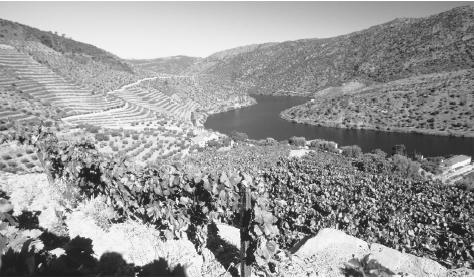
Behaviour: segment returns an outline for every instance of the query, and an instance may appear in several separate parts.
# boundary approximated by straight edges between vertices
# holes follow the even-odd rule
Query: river
[[[365,130],[355,130],[338,128],[320,127],[289,122],[279,117],[279,113],[287,108],[307,102],[309,98],[282,96],[272,96],[252,95],[257,101],[256,105],[209,116],[204,127],[228,134],[234,130],[247,133],[251,139],[263,139],[269,137],[279,140],[287,139],[293,136],[304,136],[307,140],[319,138],[337,142],[339,146],[352,145],[359,145],[365,153],[378,148],[390,154],[393,146],[397,144],[404,144],[410,154],[415,151],[426,156],[448,156],[452,154],[464,154],[474,156],[474,138],[468,138],[425,135],[409,133],[401,133]]]

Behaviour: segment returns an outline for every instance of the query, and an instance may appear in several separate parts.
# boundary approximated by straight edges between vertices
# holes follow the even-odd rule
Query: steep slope
[[[331,86],[336,86],[351,80],[386,82],[408,77],[413,75],[472,68],[474,64],[473,52],[474,46],[474,7],[464,6],[425,18],[409,19],[399,19],[358,32],[327,39],[308,39],[252,46],[235,51],[231,50],[205,58],[188,70],[195,73],[216,75],[224,79],[233,81],[248,90],[260,93],[269,93],[294,91],[299,92],[313,92]]]
[[[132,72],[132,70],[128,64],[118,57],[104,50],[92,45],[73,40],[62,35],[60,35],[55,32],[44,31],[18,23],[0,19],[0,38],[4,40],[36,41],[54,50],[63,54],[81,54],[86,57],[89,57],[94,60],[110,66],[111,68],[116,70]]]
[[[6,20],[0,19],[0,43],[13,46],[18,50],[30,56],[40,63],[48,67],[58,74],[95,92],[103,93],[112,90],[117,89],[126,84],[131,83],[149,74],[139,69],[134,69],[130,64],[118,57],[106,51],[91,45],[70,39],[51,32],[42,31],[35,28]]]
[[[134,59],[128,60],[129,63],[135,66],[144,70],[147,70],[158,73],[175,74],[180,74],[184,72],[189,67],[195,63],[201,58],[196,57],[182,56],[174,56],[170,57],[151,59]]]

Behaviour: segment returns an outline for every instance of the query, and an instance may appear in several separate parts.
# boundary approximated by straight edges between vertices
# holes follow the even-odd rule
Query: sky
[[[307,38],[326,38],[357,31],[401,17],[423,17],[464,5],[473,5],[473,2],[458,2],[447,2],[0,2],[0,18],[14,21],[47,31],[56,31],[73,39],[95,45],[126,59],[135,58],[144,59],[180,55],[204,57],[221,50],[257,43],[277,42]]]

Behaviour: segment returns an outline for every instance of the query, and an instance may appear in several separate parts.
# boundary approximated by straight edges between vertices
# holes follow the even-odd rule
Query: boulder
[[[312,259],[311,263],[315,268],[319,275],[328,276],[343,276],[342,268],[352,258],[362,259],[365,255],[369,255],[369,260],[374,260],[384,267],[396,274],[400,274],[414,276],[446,276],[448,270],[436,262],[432,260],[397,251],[397,250],[378,244],[370,244],[360,239],[346,234],[339,230],[327,228],[321,230],[317,235],[300,244],[293,254],[304,259]]]
[[[394,249],[375,243],[370,245],[370,254],[369,259],[374,259],[383,266],[395,273],[407,273],[416,276],[446,276],[447,272],[447,269],[433,260],[405,253],[400,252]]]
[[[318,276],[344,276],[342,269],[349,260],[355,257],[361,257],[369,252],[369,247],[366,242],[355,237],[348,235],[341,231],[334,229],[327,228],[321,230],[317,235],[306,240],[297,246],[296,250],[292,250],[294,255],[303,259],[311,261],[312,266],[318,274]]]
[[[300,257],[309,257],[315,254],[327,253],[331,253],[338,256],[338,258],[343,259],[345,263],[354,256],[366,254],[369,250],[368,244],[364,241],[352,236],[346,234],[339,230],[328,228],[323,229],[315,236],[306,240],[293,253]]]

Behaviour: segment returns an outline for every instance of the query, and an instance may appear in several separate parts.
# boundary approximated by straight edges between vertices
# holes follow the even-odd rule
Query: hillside
[[[92,45],[74,40],[66,37],[64,34],[60,35],[56,32],[52,32],[44,31],[18,23],[2,19],[0,19],[0,39],[5,40],[33,41],[38,42],[54,50],[63,54],[73,54],[80,55],[91,58],[93,60],[109,65],[112,69],[131,72],[133,70],[122,59],[104,50]]]
[[[212,74],[224,79],[233,81],[250,91],[265,94],[271,94],[277,92],[315,92],[330,86],[337,86],[352,80],[383,82],[409,77],[414,75],[471,68],[474,66],[473,54],[474,32],[474,7],[464,6],[425,18],[407,19],[398,19],[357,32],[337,37],[321,39],[310,39],[258,45],[236,51],[230,50],[222,52],[218,55],[212,55],[200,61],[188,70],[193,73]]]
[[[171,57],[160,58],[152,59],[133,59],[127,60],[129,63],[144,70],[148,70],[157,73],[175,74],[179,74],[183,73],[186,69],[201,59],[197,57],[181,56],[173,56]]]
[[[427,134],[461,136],[474,137],[474,93],[472,89],[474,85],[474,70],[464,70],[423,75],[393,81],[386,83],[375,84],[366,86],[360,83],[347,83],[340,87],[330,87],[315,94],[313,101],[282,111],[281,116],[285,119],[297,122],[323,126],[403,132],[414,132]]]

